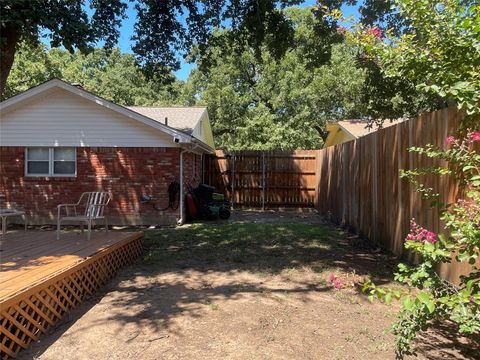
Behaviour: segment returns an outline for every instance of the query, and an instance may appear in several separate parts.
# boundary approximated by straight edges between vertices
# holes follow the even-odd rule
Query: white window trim
[[[74,158],[75,168],[75,174],[53,174],[54,166],[54,149],[59,147],[47,147],[35,146],[33,147],[26,147],[25,150],[24,173],[26,177],[66,177],[64,178],[71,177],[77,177],[77,151],[76,147],[64,147],[67,148],[73,148],[75,153]],[[28,161],[36,162],[34,161],[40,162],[44,162],[48,160],[28,160],[28,149],[34,148],[41,148],[49,150],[49,157],[48,161],[49,173],[47,174],[32,174],[28,173]]]

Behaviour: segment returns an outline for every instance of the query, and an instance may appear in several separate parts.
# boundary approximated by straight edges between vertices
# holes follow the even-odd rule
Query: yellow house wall
[[[333,133],[329,134],[325,142],[324,148],[325,147],[327,147],[346,142],[350,141],[355,139],[355,137],[348,133],[339,129],[339,130]]]

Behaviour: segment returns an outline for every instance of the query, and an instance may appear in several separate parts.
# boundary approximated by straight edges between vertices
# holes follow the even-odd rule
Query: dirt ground
[[[393,337],[387,330],[394,319],[398,305],[390,306],[368,302],[355,286],[356,281],[367,276],[382,284],[390,283],[395,259],[341,230],[331,226],[314,213],[274,213],[240,212],[228,223],[197,224],[180,228],[152,230],[145,232],[145,257],[124,270],[96,295],[73,311],[70,316],[20,355],[20,359],[300,359],[395,359]],[[478,353],[477,343],[450,335],[451,328],[438,326],[436,330],[421,335],[416,343],[420,359],[473,359]],[[335,291],[328,280],[333,272],[341,280],[342,288]]]

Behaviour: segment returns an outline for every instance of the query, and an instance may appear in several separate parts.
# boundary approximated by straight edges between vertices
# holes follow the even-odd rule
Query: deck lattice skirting
[[[14,358],[20,350],[27,348],[29,343],[36,340],[60,319],[72,309],[81,303],[89,296],[111,279],[120,268],[131,262],[142,253],[141,236],[137,233],[97,253],[68,269],[64,270],[49,278],[44,280],[0,303],[0,353],[2,359]]]

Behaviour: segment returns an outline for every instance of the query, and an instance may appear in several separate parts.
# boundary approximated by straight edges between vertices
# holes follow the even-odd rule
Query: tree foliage
[[[426,0],[413,1],[395,0],[396,10],[408,24],[405,28],[402,36],[396,36],[394,32],[387,32],[384,38],[376,36],[369,27],[362,24],[357,25],[356,38],[366,51],[372,61],[378,65],[386,79],[401,79],[413,85],[424,97],[442,99],[444,104],[454,104],[467,111],[469,115],[480,114],[478,104],[480,100],[480,4],[474,0],[450,0],[446,1]]]
[[[62,46],[73,52],[75,48],[86,51],[98,41],[104,41],[107,47],[114,44],[119,34],[118,28],[126,9],[126,3],[119,0],[108,1],[102,0],[92,0],[89,5],[94,11],[90,18],[83,6],[83,1],[53,1],[31,0],[5,0],[0,3],[0,56],[0,91],[2,95],[18,46],[21,41],[33,44],[38,43],[40,34],[44,37],[49,37],[52,48]]]
[[[183,0],[158,1],[153,0],[135,0],[133,5],[136,10],[136,18],[133,50],[139,61],[150,76],[169,74],[171,70],[179,67],[178,51],[188,51],[193,43],[199,43],[202,50],[214,28],[228,24],[237,38],[249,39],[252,44],[266,44],[281,52],[288,40],[292,29],[280,10],[283,6],[302,2],[298,0],[270,0],[260,1],[242,0],[238,1],[216,0],[187,1]],[[0,49],[1,53],[0,90],[2,94],[19,43],[23,41],[32,44],[37,43],[40,37],[49,38],[51,47],[62,46],[71,52],[77,49],[83,52],[89,52],[102,41],[107,48],[112,48],[118,39],[121,20],[125,17],[128,0],[90,0],[85,4],[83,0],[67,1],[23,0],[5,0],[0,3],[1,22]]]
[[[363,113],[361,91],[364,80],[364,71],[357,67],[354,49],[345,44],[334,45],[330,61],[325,54],[325,48],[316,34],[317,19],[310,9],[291,8],[286,11],[287,18],[293,23],[295,28],[293,46],[278,60],[266,47],[262,49],[261,59],[257,58],[253,47],[247,47],[240,53],[230,49],[234,44],[228,42],[210,47],[209,60],[217,64],[203,71],[201,62],[198,70],[194,71],[189,81],[194,91],[198,94],[200,103],[208,104],[217,146],[229,149],[276,149],[317,148],[321,146],[326,135],[325,125],[327,120],[360,117]],[[323,58],[323,65],[317,66],[310,60]],[[227,38],[224,33],[218,33],[223,42]]]
[[[161,105],[184,104],[192,103],[194,98],[187,99],[183,95],[183,83],[179,81],[166,85],[154,79],[148,79],[137,65],[135,58],[131,54],[121,53],[119,49],[107,50],[98,48],[86,55],[78,51],[72,54],[67,51],[59,49],[47,49],[45,45],[41,45],[33,47],[24,43],[20,48],[10,74],[4,96],[9,97],[53,78],[59,78],[70,83],[79,83],[87,90],[97,95],[122,105]]]
[[[86,53],[102,44],[107,48],[112,48],[118,39],[121,22],[125,17],[129,2],[136,12],[132,50],[146,74],[168,82],[171,70],[177,70],[180,64],[179,54],[187,55],[195,43],[200,54],[205,54],[214,29],[228,29],[227,36],[241,48],[246,44],[255,49],[256,57],[260,58],[262,48],[267,47],[273,56],[281,57],[290,46],[293,40],[294,26],[282,10],[287,7],[300,4],[303,0],[201,0],[197,1],[177,0],[162,1],[154,0],[77,0],[63,1],[41,0],[2,0],[0,4],[0,62],[0,93],[2,93],[19,44],[25,42],[32,44],[38,43],[40,38],[49,39],[51,47],[63,47],[72,53],[76,50]],[[393,0],[325,0],[321,2],[330,10],[340,8],[343,4],[359,5],[364,20],[369,23],[384,23],[397,25],[398,17],[391,13],[389,4]],[[323,19],[324,9],[317,9],[316,14],[320,21],[316,26],[317,36],[324,38],[335,36],[336,24]],[[161,75],[167,76],[164,80]]]

